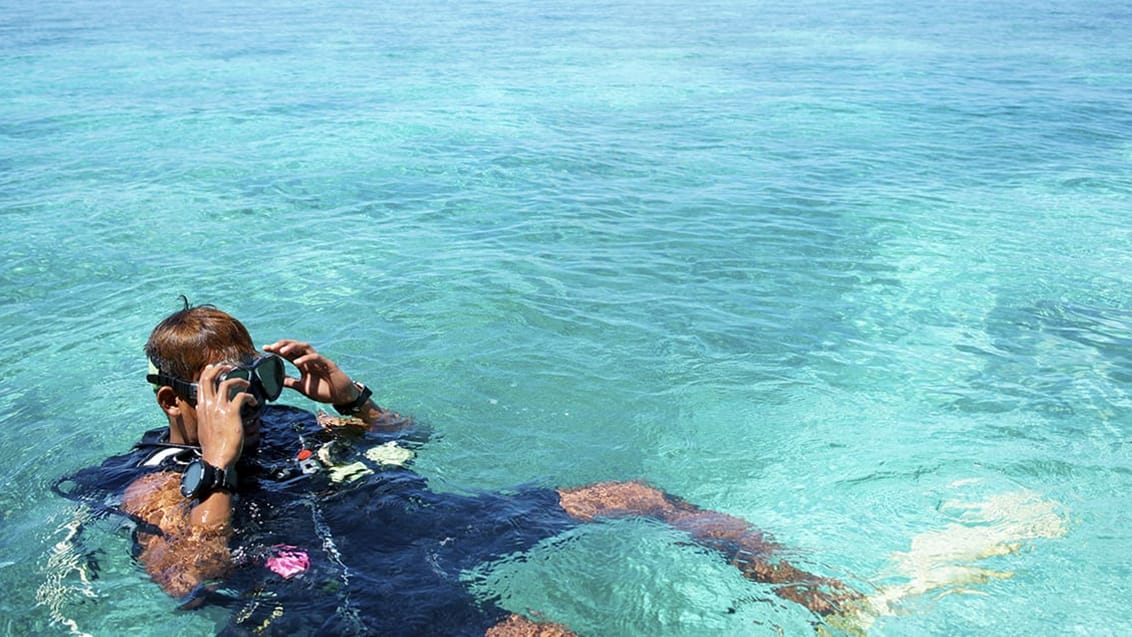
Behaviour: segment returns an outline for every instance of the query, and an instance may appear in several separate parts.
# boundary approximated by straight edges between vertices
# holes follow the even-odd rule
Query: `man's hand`
[[[201,447],[203,461],[218,468],[230,467],[239,459],[244,441],[244,435],[240,412],[244,404],[254,404],[255,399],[245,391],[249,385],[248,380],[232,378],[217,384],[218,377],[231,368],[224,365],[214,364],[206,367],[202,372],[198,382],[196,413],[197,417],[197,434]],[[234,390],[240,390],[232,400],[228,399]]]
[[[359,394],[350,377],[332,361],[319,353],[308,343],[284,339],[263,347],[264,351],[276,354],[290,361],[300,372],[301,376],[297,379],[289,376],[284,379],[285,387],[295,390],[317,402],[331,404],[342,404],[349,403],[357,399]]]

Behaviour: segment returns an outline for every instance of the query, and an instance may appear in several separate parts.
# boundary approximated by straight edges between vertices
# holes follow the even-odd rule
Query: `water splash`
[[[78,538],[87,519],[85,508],[76,508],[73,513],[73,517],[56,530],[65,532],[64,537],[53,546],[44,569],[44,579],[37,589],[36,596],[37,605],[48,609],[52,621],[65,626],[72,635],[91,637],[90,633],[80,630],[77,621],[65,614],[65,609],[76,596],[93,599],[98,597],[92,582],[95,568],[88,554],[82,551]]]

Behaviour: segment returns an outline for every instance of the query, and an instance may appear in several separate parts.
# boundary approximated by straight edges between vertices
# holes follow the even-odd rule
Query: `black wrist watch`
[[[181,494],[187,498],[201,498],[217,490],[222,490],[230,493],[235,491],[237,487],[237,474],[233,465],[223,470],[207,463],[198,458],[189,464],[182,476],[181,485]]]
[[[359,395],[353,402],[342,404],[334,404],[333,407],[338,413],[344,416],[355,416],[367,402],[372,395],[372,390],[362,383],[354,382],[354,386],[359,391]]]

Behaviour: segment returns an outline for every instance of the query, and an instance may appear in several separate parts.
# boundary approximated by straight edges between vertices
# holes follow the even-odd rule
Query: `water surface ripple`
[[[948,1],[895,7],[889,3],[624,1],[353,3],[344,0],[170,3],[51,0],[29,4],[0,1],[0,213],[5,259],[0,275],[0,546],[0,634],[209,634],[217,616],[179,612],[128,558],[128,540],[113,524],[91,524],[79,546],[62,543],[77,513],[46,490],[55,476],[123,449],[159,420],[144,381],[143,339],[182,293],[240,315],[261,343],[292,336],[310,340],[436,433],[415,466],[440,491],[639,478],[766,528],[814,569],[870,589],[894,584],[890,555],[909,550],[912,538],[964,520],[950,504],[1024,492],[1058,504],[1069,525],[1064,538],[1032,538],[983,566],[1015,575],[971,587],[979,593],[920,597],[871,626],[872,635],[1127,634],[1129,532],[1132,276],[1127,217],[1132,205],[1132,11],[1119,4]],[[593,527],[467,574],[469,587],[516,610],[535,609],[588,635],[812,634],[812,620],[662,528],[632,520]],[[83,580],[89,550],[100,561],[99,579]]]

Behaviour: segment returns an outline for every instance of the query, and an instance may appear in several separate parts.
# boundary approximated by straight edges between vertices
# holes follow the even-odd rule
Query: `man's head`
[[[161,373],[194,382],[206,365],[218,362],[237,362],[257,357],[257,352],[248,331],[237,319],[210,305],[190,307],[186,300],[185,307],[162,320],[153,330],[144,348],[148,358]]]
[[[165,318],[153,330],[145,346],[146,354],[159,375],[179,379],[187,384],[196,382],[205,367],[214,363],[229,363],[236,364],[256,358],[258,353],[246,328],[234,317],[210,305],[191,307],[185,299],[185,307]],[[175,389],[170,381],[163,381],[171,384],[156,385],[158,403],[169,418],[171,441],[193,445],[197,441],[195,406],[182,385]]]

